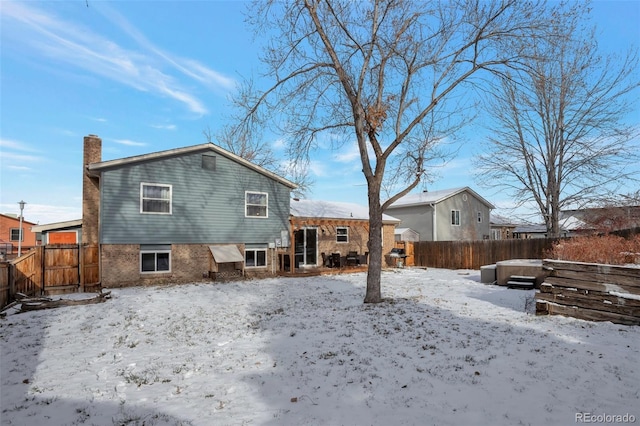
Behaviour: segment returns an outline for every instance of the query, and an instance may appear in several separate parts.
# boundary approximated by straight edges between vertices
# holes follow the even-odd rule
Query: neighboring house
[[[597,233],[604,233],[629,230],[637,228],[640,228],[640,206],[613,206],[615,207],[593,208],[560,211],[560,221],[563,227],[569,230],[572,235],[587,235]]]
[[[331,254],[340,253],[341,266],[347,262],[346,256],[351,252],[355,252],[359,263],[367,263],[368,252],[369,218],[368,207],[350,203],[304,200],[293,199],[291,203],[291,238],[293,242],[291,255],[295,260],[295,267],[314,267],[326,265]],[[394,246],[394,227],[401,221],[383,213],[382,248],[383,255],[389,253]],[[393,266],[389,264],[385,265],[383,259],[383,266]]]
[[[31,230],[36,233],[41,235],[40,241],[42,245],[61,244],[79,244],[81,241],[82,219],[76,219],[78,220],[65,221],[33,226]]]
[[[385,212],[401,220],[402,227],[411,228],[419,234],[420,241],[442,241],[475,240],[489,239],[491,234],[490,225],[490,212],[494,206],[468,187],[409,194],[394,202]]]
[[[17,255],[20,238],[20,219],[19,215],[9,214],[0,214],[0,259],[7,259]],[[37,245],[37,234],[30,229],[37,224],[22,219],[22,237],[21,247],[22,255]]]
[[[255,165],[213,144],[209,143],[101,162],[102,140],[92,134],[84,139],[82,244],[99,245],[102,287],[109,287],[194,281],[223,274],[263,275],[277,272],[277,242],[288,235],[290,194],[295,184],[265,169]]]
[[[514,238],[519,239],[546,238],[547,236],[547,230],[545,224],[522,224],[515,227],[514,232],[513,231]]]
[[[490,218],[491,238],[493,240],[499,240],[510,239],[515,238],[514,232],[518,225],[509,219],[503,216],[492,213]]]
[[[419,233],[410,228],[395,228],[395,241],[402,242],[414,242],[419,241]]]

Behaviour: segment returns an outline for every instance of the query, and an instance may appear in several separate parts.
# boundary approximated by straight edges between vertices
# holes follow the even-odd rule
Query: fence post
[[[8,272],[9,296],[8,303],[11,303],[15,297],[16,293],[15,278],[14,269],[15,269],[11,262],[9,262],[7,266],[8,266]]]

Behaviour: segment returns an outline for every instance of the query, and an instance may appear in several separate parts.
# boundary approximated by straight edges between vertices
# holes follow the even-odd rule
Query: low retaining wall
[[[536,294],[536,313],[540,315],[545,314],[558,314],[586,320],[599,321],[610,321],[614,323],[630,325],[640,325],[640,268],[564,261],[543,260],[543,267],[549,275],[541,285],[540,292]]]

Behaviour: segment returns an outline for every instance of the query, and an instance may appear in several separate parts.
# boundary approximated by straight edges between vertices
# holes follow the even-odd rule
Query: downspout
[[[432,209],[432,233],[433,241],[438,241],[437,238],[437,220],[436,205],[433,203],[429,204]]]

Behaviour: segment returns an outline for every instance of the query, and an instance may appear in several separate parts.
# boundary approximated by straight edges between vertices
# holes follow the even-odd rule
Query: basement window
[[[261,248],[259,249],[245,249],[245,264],[246,268],[252,268],[267,267],[266,257],[267,259],[267,252],[266,248]]]
[[[171,245],[141,245],[140,250],[140,273],[166,273],[171,272]]]

